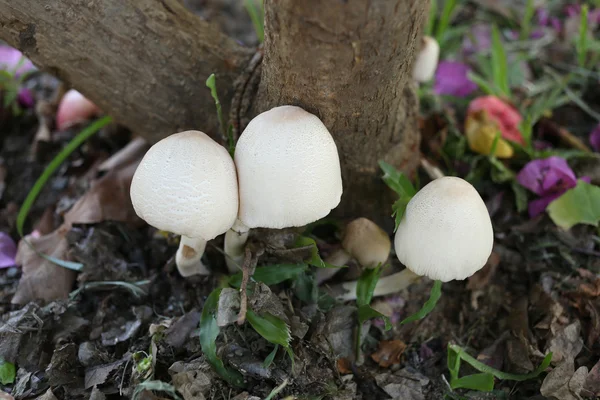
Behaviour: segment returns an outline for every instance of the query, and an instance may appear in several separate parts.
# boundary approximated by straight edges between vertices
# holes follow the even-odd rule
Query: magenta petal
[[[4,45],[0,45],[0,69],[6,70],[11,72],[19,65],[20,65],[16,73],[17,76],[29,71],[35,69],[31,61],[25,58],[21,63],[21,61],[24,57],[22,53],[18,50],[8,46]]]
[[[561,196],[564,193],[555,193],[532,201],[529,203],[528,208],[530,218],[534,218],[544,212],[549,204],[557,198]]]
[[[25,88],[23,88],[19,90],[18,97],[18,101],[21,106],[25,108],[32,108],[35,104],[35,100],[32,93],[29,89]]]
[[[477,85],[468,78],[469,67],[463,63],[452,61],[443,61],[439,63],[436,71],[434,89],[435,93],[439,95],[448,95],[458,97],[465,97],[477,89]]]
[[[5,268],[10,267],[15,265],[15,259],[17,251],[17,248],[15,243],[9,235],[3,232],[0,232],[0,268]]]
[[[559,157],[553,156],[546,159],[534,160],[526,164],[517,176],[517,180],[521,185],[535,193],[542,196],[558,192],[576,185],[576,179],[575,175],[565,160]]]
[[[600,123],[591,133],[589,139],[590,143],[592,147],[595,151],[600,152]]]

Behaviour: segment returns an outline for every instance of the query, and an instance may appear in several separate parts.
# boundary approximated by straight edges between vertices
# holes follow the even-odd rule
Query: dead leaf
[[[393,365],[400,363],[401,357],[407,346],[403,341],[399,340],[393,340],[389,341],[383,341],[379,342],[379,347],[378,351],[372,354],[371,358],[376,362],[383,368],[388,368]]]
[[[578,320],[570,324],[561,328],[555,332],[554,337],[550,339],[547,345],[547,352],[553,352],[552,363],[556,365],[564,360],[575,358],[583,348],[583,340],[581,337],[581,325]]]
[[[587,367],[581,367],[575,371],[573,359],[569,358],[562,362],[547,375],[543,382],[540,390],[541,394],[549,399],[562,400],[581,400],[580,392],[582,391],[588,372]]]
[[[586,379],[584,387],[586,391],[591,392],[591,396],[588,397],[596,396],[600,396],[600,359],[590,371]]]
[[[16,292],[12,300],[12,304],[24,304],[36,300],[42,300],[46,302],[67,297],[72,288],[76,275],[74,271],[57,265],[50,261],[43,258],[22,239],[19,243],[16,259],[17,264],[22,266],[23,272]],[[39,252],[64,261],[66,257],[66,252],[68,245],[65,236],[66,230],[60,228],[52,233],[36,238],[29,235],[25,237]]]
[[[0,400],[14,400],[14,397],[13,397],[9,394],[5,392],[1,391],[0,392]]]
[[[431,155],[436,158],[439,158],[447,138],[448,125],[442,114],[431,114],[428,118],[419,118],[419,130],[421,134],[421,150],[423,153]]]
[[[105,400],[106,398],[105,394],[99,390],[96,386],[94,386],[90,395],[90,400]]]
[[[85,390],[95,386],[100,385],[106,382],[109,376],[125,362],[125,360],[120,360],[109,364],[101,365],[94,367],[86,369],[85,373],[84,384]]]
[[[197,359],[187,363],[180,361],[175,362],[169,369],[169,373],[171,376],[173,385],[182,395],[184,400],[204,400],[209,393],[213,385],[213,381],[208,364],[203,359]]]
[[[57,400],[56,396],[54,394],[51,389],[48,389],[44,394],[36,398],[36,400]]]
[[[500,257],[497,252],[492,252],[485,266],[480,270],[470,277],[468,279],[467,289],[472,291],[484,289],[487,285],[488,286],[495,273],[500,262]]]
[[[88,191],[74,205],[64,216],[64,223],[69,227],[73,224],[90,224],[97,223],[109,220],[134,223],[142,222],[134,211],[131,201],[129,193],[131,182],[139,160],[128,165],[122,169],[110,171],[96,182],[94,182]]]
[[[343,358],[338,358],[336,363],[338,372],[343,375],[351,374],[352,372],[352,366],[350,361],[346,358],[341,357]]]
[[[142,137],[137,137],[133,139],[124,147],[100,164],[98,168],[99,171],[107,171],[121,169],[133,162],[141,159],[150,147],[148,143]]]

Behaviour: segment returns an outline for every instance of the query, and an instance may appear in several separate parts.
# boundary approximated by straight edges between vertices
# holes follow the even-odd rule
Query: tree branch
[[[150,140],[156,140],[181,130],[198,129],[218,139],[218,122],[213,101],[204,82],[212,72],[216,74],[220,98],[227,114],[233,95],[233,84],[239,72],[244,69],[253,54],[252,50],[241,47],[210,24],[190,13],[179,0],[0,0],[0,38],[23,52],[38,66],[66,81],[119,121]]]

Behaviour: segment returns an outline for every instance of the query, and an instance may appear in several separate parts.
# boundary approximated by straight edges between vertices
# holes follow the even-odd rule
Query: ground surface
[[[568,231],[558,228],[545,213],[533,219],[516,210],[511,184],[494,182],[487,171],[473,180],[490,210],[495,230],[495,247],[487,266],[467,281],[446,283],[436,309],[423,320],[386,330],[378,320],[364,326],[363,362],[355,363],[356,303],[334,303],[312,285],[310,270],[278,285],[253,284],[249,304],[256,313],[269,312],[290,325],[295,364],[281,348],[270,364],[264,362],[274,347],[249,324],[223,327],[216,342],[217,353],[228,369],[243,375],[244,389],[223,381],[212,369],[200,345],[199,323],[207,298],[215,288],[227,285],[221,238],[211,241],[204,259],[215,275],[185,280],[178,275],[173,260],[178,238],[144,225],[132,211],[127,188],[140,151],[128,151],[126,161],[106,166],[101,163],[119,152],[132,138],[124,128],[109,125],[73,153],[46,185],[29,213],[24,231],[40,251],[85,265],[82,272],[76,275],[41,258],[21,243],[20,256],[24,267],[0,268],[0,358],[17,366],[15,383],[1,386],[0,398],[93,399],[128,397],[172,398],[171,387],[186,399],[249,399],[282,398],[351,400],[356,399],[561,399],[595,398],[600,392],[600,241],[597,228],[580,224]],[[0,175],[3,182],[0,204],[0,230],[17,239],[16,214],[44,167],[85,124],[59,133],[49,121],[50,138],[39,132],[43,115],[53,119],[52,96],[59,82],[41,73],[26,83],[35,91],[39,106],[15,116],[5,111],[1,117]],[[457,344],[486,364],[503,371],[524,374],[534,370],[548,351],[554,352],[551,367],[537,377],[522,381],[496,380],[494,391],[487,393],[468,389],[450,390],[447,357],[447,343]],[[453,159],[445,165],[438,148],[453,141],[452,137],[440,144],[439,131],[452,132],[452,123],[464,120],[462,100],[431,105],[429,96],[423,96],[423,152],[450,174],[449,165],[464,177],[473,169],[472,159]],[[253,253],[260,254],[258,266],[304,262],[310,255],[305,249],[291,250],[300,230],[276,232],[257,230],[251,238]],[[419,310],[428,297],[433,282],[424,279],[398,294],[373,300],[373,307],[392,317],[395,322]],[[596,122],[572,102],[556,107],[550,120],[585,141]],[[317,241],[323,259],[339,248],[340,228],[346,221],[334,221],[305,232]],[[571,162],[577,176],[588,175],[598,185],[600,162],[592,157]],[[590,109],[599,110],[598,79],[596,74],[580,95]],[[463,10],[464,17],[497,18],[503,9],[482,14],[492,2],[481,2],[485,7]],[[222,22],[228,31],[248,44],[253,40],[246,29]],[[335,277],[329,285],[359,276],[354,261],[348,271]],[[403,268],[392,252],[385,275]],[[460,375],[477,372],[464,362]],[[216,11],[204,8],[203,15],[209,19]],[[430,124],[443,126],[431,136]],[[570,147],[562,140],[554,146]],[[542,54],[552,57],[551,47]],[[421,182],[430,179],[422,172]]]

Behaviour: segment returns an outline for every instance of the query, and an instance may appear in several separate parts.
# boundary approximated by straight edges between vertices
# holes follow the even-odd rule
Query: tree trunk
[[[344,186],[344,194],[338,214],[350,217],[363,216],[389,222],[393,195],[383,184],[377,161],[382,159],[405,171],[413,171],[418,161],[419,139],[417,123],[418,101],[412,82],[412,67],[418,41],[428,7],[428,0],[344,1],[328,1],[266,0],[264,56],[256,110],[263,111],[278,105],[289,104],[298,105],[319,116],[334,136],[341,158]]]
[[[335,137],[342,163],[345,193],[338,214],[349,217],[366,216],[381,222],[390,220],[392,194],[381,182],[377,161],[382,159],[407,172],[413,171],[418,160],[417,99],[411,71],[418,41],[429,4],[429,0],[332,0],[266,0],[264,57],[238,45],[211,25],[188,12],[179,0],[0,0],[0,38],[23,51],[35,64],[67,81],[119,121],[153,141],[180,130],[199,129],[217,138],[218,124],[213,101],[205,85],[206,77],[216,72],[219,94],[226,113],[231,105],[234,126],[242,128],[249,117],[277,105],[296,104],[319,116]]]
[[[222,103],[226,112],[233,96],[233,83],[250,59],[254,51],[240,46],[213,26],[188,11],[179,0],[0,0],[0,38],[23,52],[38,66],[71,84],[117,120],[150,140],[154,141],[181,130],[199,129],[214,137],[218,136],[218,124],[214,102],[204,83],[211,73],[215,73]]]

